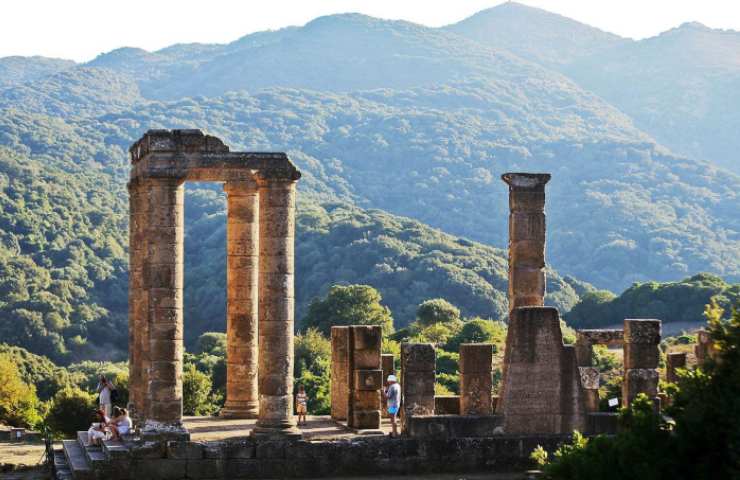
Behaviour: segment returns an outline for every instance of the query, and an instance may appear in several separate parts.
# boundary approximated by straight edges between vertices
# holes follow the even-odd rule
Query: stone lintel
[[[576,332],[577,337],[577,341],[587,343],[591,345],[606,345],[612,347],[617,347],[622,346],[624,339],[624,334],[623,330],[617,329],[583,329]]]
[[[504,173],[501,177],[504,182],[508,184],[511,190],[526,191],[544,191],[545,186],[552,176],[546,173],[533,173],[511,172],[509,173]]]

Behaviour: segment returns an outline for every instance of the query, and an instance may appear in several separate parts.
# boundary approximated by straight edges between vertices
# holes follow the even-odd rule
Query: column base
[[[141,430],[141,439],[149,441],[190,441],[190,433],[181,422],[159,422],[152,420],[147,420]]]
[[[259,415],[259,407],[258,402],[254,401],[244,402],[231,402],[227,401],[223,408],[219,411],[219,417],[233,419],[256,419]]]
[[[259,441],[261,440],[265,441],[276,440],[300,440],[302,437],[302,431],[295,426],[283,428],[279,427],[265,427],[257,426],[251,431],[250,436],[254,439]]]

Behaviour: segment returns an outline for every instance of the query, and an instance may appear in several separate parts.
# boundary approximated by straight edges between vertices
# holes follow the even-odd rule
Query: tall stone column
[[[293,413],[294,321],[294,241],[295,219],[295,179],[272,178],[268,175],[259,178],[259,304],[258,308],[259,322],[259,419],[253,432],[254,436],[300,436]]]
[[[129,400],[128,407],[131,416],[137,424],[145,420],[147,411],[146,392],[148,378],[145,369],[149,366],[144,364],[144,357],[148,355],[148,317],[148,297],[145,283],[144,266],[147,249],[148,191],[142,180],[135,180],[128,184],[130,209],[129,228],[129,334]]]
[[[658,395],[659,374],[657,370],[660,356],[659,346],[661,338],[661,321],[653,319],[624,319],[624,379],[622,387],[622,406],[629,406],[639,393],[644,393],[654,401]]]
[[[148,290],[149,358],[149,377],[147,394],[150,402],[145,430],[159,434],[179,434],[186,433],[181,423],[182,413],[183,317],[183,287],[184,187],[180,180],[166,179],[151,179],[149,183],[149,206],[147,254],[145,269]]]
[[[259,199],[256,181],[228,182],[223,187],[227,194],[227,384],[225,405],[219,415],[228,418],[257,418],[258,414],[258,273],[259,247]]]
[[[545,286],[545,186],[550,178],[550,174],[506,173],[501,177],[509,186],[509,204],[510,208],[509,225],[509,311],[512,312],[515,308],[525,306],[544,306]]]
[[[405,430],[407,423],[407,419],[413,416],[423,416],[434,415],[435,409],[434,391],[436,363],[436,353],[433,345],[426,343],[401,343],[401,364],[402,410]]]
[[[350,376],[349,372],[350,368],[349,361],[349,326],[331,326],[331,344],[332,348],[331,359],[331,418],[335,420],[347,420],[349,404],[349,390]]]
[[[381,398],[382,380],[381,357],[382,331],[380,326],[360,325],[349,326],[349,369],[350,381],[348,393],[349,398],[348,405],[347,423],[348,427],[359,430],[376,430],[380,428],[381,416]]]

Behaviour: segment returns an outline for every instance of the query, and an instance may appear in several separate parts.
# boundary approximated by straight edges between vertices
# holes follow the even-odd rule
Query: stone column
[[[708,332],[704,330],[700,330],[697,334],[697,343],[694,349],[697,362],[697,365],[702,366],[707,360],[714,360],[716,353],[716,348]]]
[[[492,373],[493,345],[480,343],[460,344],[460,415],[492,415]]]
[[[639,393],[645,393],[649,398],[654,399],[658,396],[658,389],[659,375],[657,369],[660,355],[659,346],[661,338],[661,320],[652,320],[624,319],[624,380],[622,390],[622,406],[628,406]]]
[[[380,326],[357,325],[349,327],[349,362],[350,368],[349,401],[347,421],[349,427],[356,429],[369,430],[376,430],[380,428],[381,414],[381,393],[382,381],[381,358],[382,331]]]
[[[226,402],[219,415],[226,418],[257,418],[259,410],[258,403],[258,289],[259,231],[259,199],[257,185],[252,179],[246,181],[225,183],[224,188],[227,194],[227,379]]]
[[[150,401],[146,430],[176,434],[186,432],[181,424],[182,410],[183,315],[183,290],[184,186],[180,181],[169,179],[149,180],[149,223],[145,272],[148,290],[149,355],[150,363],[147,395]]]
[[[264,176],[259,179],[259,303],[258,307],[259,323],[258,327],[259,341],[259,419],[252,435],[269,437],[300,436],[293,413],[294,323],[294,241],[295,219],[295,180]]]
[[[331,344],[332,348],[331,363],[331,417],[335,420],[347,420],[349,395],[349,327],[345,326],[333,326],[331,329]]]
[[[401,385],[403,394],[402,409],[404,419],[414,416],[421,416],[434,415],[435,409],[434,391],[436,364],[436,353],[433,344],[409,343],[402,343],[401,348]]]
[[[146,402],[147,397],[146,392],[148,379],[145,370],[149,366],[144,364],[144,356],[148,354],[148,297],[145,284],[144,265],[147,252],[147,243],[148,193],[145,183],[140,180],[134,180],[128,184],[130,209],[129,230],[129,303],[128,307],[129,323],[129,399],[128,408],[131,416],[137,424],[146,420],[147,407]]]
[[[550,174],[506,173],[501,177],[509,186],[509,204],[510,208],[509,225],[509,311],[521,306],[544,306],[545,286],[545,186],[550,178]]]
[[[687,352],[671,352],[667,354],[666,381],[672,383],[676,383],[678,380],[677,369],[686,369],[687,363]]]
[[[382,384],[387,386],[387,379],[389,375],[394,374],[395,370],[394,365],[394,356],[391,354],[382,354],[381,357],[382,379]],[[382,402],[381,415],[385,418],[389,416],[387,409],[387,399],[385,395],[381,395],[381,404]]]

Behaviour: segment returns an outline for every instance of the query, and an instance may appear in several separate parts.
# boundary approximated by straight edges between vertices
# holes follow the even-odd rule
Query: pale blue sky
[[[458,21],[478,11],[503,3],[499,0],[250,0],[118,0],[8,0],[3,2],[0,24],[0,57],[11,55],[42,55],[86,61],[101,53],[122,46],[131,46],[154,50],[179,42],[226,43],[250,32],[303,24],[318,16],[336,13],[359,12],[382,18],[402,19],[430,26],[440,26]],[[714,28],[729,28],[740,31],[740,0],[520,0],[525,4],[546,9],[626,37],[641,38],[652,36],[687,21],[698,21]]]

